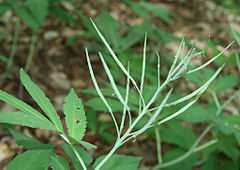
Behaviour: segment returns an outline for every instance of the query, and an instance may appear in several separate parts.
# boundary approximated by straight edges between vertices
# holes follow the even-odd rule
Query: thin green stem
[[[216,115],[219,115],[221,112],[226,106],[227,105],[238,95],[240,94],[240,89],[238,90],[226,101],[219,107],[217,112]]]
[[[14,35],[13,42],[11,49],[9,60],[9,61],[6,68],[6,72],[8,72],[11,67],[12,66],[14,57],[16,52],[17,46],[18,37],[20,28],[20,23],[19,19],[17,19],[16,24]]]
[[[82,166],[83,170],[87,170],[87,168],[83,161],[83,160],[81,156],[76,149],[74,145],[70,142],[65,134],[61,134],[60,136],[68,143],[73,150],[78,159]]]
[[[211,93],[213,97],[215,103],[218,109],[219,107],[220,109],[220,104],[216,94],[215,91],[211,90]]]
[[[104,158],[97,166],[95,169],[95,170],[99,170],[105,163],[113,154],[119,147],[121,143],[121,141],[122,137],[120,140],[117,140],[114,146],[111,150]]]
[[[143,91],[144,82],[145,76],[146,58],[146,47],[147,37],[147,33],[145,33],[144,45],[143,52],[142,68],[141,80],[140,87],[140,93],[144,92]],[[142,103],[140,95],[139,97],[139,114],[140,114],[142,107]]]
[[[157,126],[155,126],[155,131],[156,139],[157,153],[158,163],[161,164],[162,162],[161,146],[161,140],[160,136],[159,127]]]
[[[36,32],[33,32],[30,46],[29,55],[28,55],[24,70],[26,73],[29,71],[33,56],[35,49],[35,44],[37,39],[37,35]],[[23,86],[24,85],[20,84],[18,92],[18,96],[21,100],[23,97]]]
[[[240,61],[238,53],[235,53],[235,57],[236,59],[239,72],[240,72]]]
[[[180,162],[188,157],[193,153],[194,153],[195,150],[197,146],[204,137],[211,129],[211,125],[209,125],[202,133],[197,139],[190,149],[187,151],[189,152],[187,152],[181,156],[175,159],[168,162],[163,163],[158,165],[153,168],[156,169],[157,169],[171,166],[179,162]]]
[[[34,54],[35,48],[35,44],[37,39],[37,35],[36,32],[33,32],[32,39],[31,40],[30,49],[26,64],[24,70],[26,73],[29,71],[31,63],[32,63],[32,59]]]
[[[212,140],[200,146],[195,148],[194,152],[197,152],[206,148],[218,142],[218,141],[219,140],[216,139]]]

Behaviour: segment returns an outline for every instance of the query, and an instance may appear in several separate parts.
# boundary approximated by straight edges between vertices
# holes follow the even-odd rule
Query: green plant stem
[[[235,55],[236,59],[239,72],[240,72],[240,61],[238,53],[235,53]]]
[[[155,126],[155,132],[156,138],[157,152],[158,163],[161,164],[162,162],[161,146],[161,140],[160,136],[159,127],[157,126]]]
[[[221,112],[226,106],[227,105],[238,95],[240,94],[240,89],[238,90],[226,101],[219,107],[217,112],[216,115],[219,115]]]
[[[20,23],[19,19],[17,19],[16,24],[14,35],[13,42],[11,49],[9,60],[9,61],[6,68],[6,72],[8,72],[11,67],[12,66],[14,57],[16,52],[17,46],[18,37],[20,28]]]
[[[218,142],[218,141],[219,140],[216,139],[212,140],[196,148],[195,148],[194,152],[197,152],[206,148]]]
[[[35,44],[37,39],[37,35],[36,32],[33,32],[32,39],[31,40],[30,49],[26,64],[24,70],[26,73],[29,71],[31,63],[32,63],[32,60],[35,49]]]
[[[190,150],[181,156],[175,159],[168,162],[163,163],[158,165],[153,168],[156,169],[157,169],[171,166],[179,162],[180,162],[185,159],[193,153],[195,152],[197,146],[204,137],[210,130],[212,126],[210,124],[202,133],[197,139],[190,149],[188,149]],[[205,146],[210,146],[209,144]]]
[[[37,39],[37,35],[36,32],[33,32],[30,46],[29,55],[28,55],[26,63],[24,69],[24,70],[27,74],[30,68],[30,64],[31,66],[33,56],[35,49],[35,44]],[[23,88],[22,84],[20,84],[18,92],[18,96],[21,100],[23,97]]]
[[[215,103],[218,109],[219,107],[220,109],[220,104],[216,94],[212,89],[211,92],[211,93],[213,97]]]
[[[122,137],[117,139],[117,140],[113,148],[112,149],[106,156],[98,165],[96,168],[96,169],[100,169],[103,165],[112,155],[121,145],[127,141],[135,136],[134,134],[130,137],[129,137],[131,132],[132,130],[135,126],[140,120],[148,111],[147,111],[151,104],[154,102],[158,95],[165,86],[166,86],[170,79],[171,75],[172,74],[169,74],[165,81],[156,91],[152,98],[149,102],[143,109],[139,114],[135,120],[128,129]],[[127,139],[128,136],[129,138]],[[130,77],[129,78],[130,80]]]
[[[117,140],[114,146],[111,150],[104,158],[97,166],[95,169],[95,170],[99,170],[104,164],[113,154],[118,148],[120,146],[122,139],[121,141],[122,137],[120,140]]]
[[[207,147],[214,144],[218,142],[217,138],[204,144],[198,147],[196,147],[204,136],[209,132],[212,126],[210,124],[209,126],[205,128],[205,129],[195,142],[188,152],[187,152],[183,155],[171,161],[161,164],[157,165],[154,169],[162,168],[164,167],[168,167],[173,165],[185,159],[193,153],[206,148]],[[231,102],[239,93],[240,95],[240,89],[232,95],[224,104],[220,105],[220,102],[219,104],[218,99],[214,91],[212,91],[212,93],[213,97],[218,109],[217,110],[216,115],[219,115],[222,110],[223,110],[225,106]]]
[[[61,134],[63,135],[60,135],[70,146],[73,150],[78,159],[82,166],[84,170],[87,170],[87,168],[84,163],[82,158],[81,157],[81,156],[76,149],[74,145],[70,142],[65,134]]]

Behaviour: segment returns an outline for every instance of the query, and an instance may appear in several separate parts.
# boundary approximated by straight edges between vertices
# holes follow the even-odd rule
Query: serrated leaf
[[[54,124],[56,127],[57,131],[61,133],[63,132],[63,128],[61,122],[61,121],[56,111],[48,98],[46,97],[44,93],[36,84],[32,82],[29,76],[25,73],[23,69],[21,69],[20,72],[20,78],[22,83],[26,89],[33,98],[41,108],[44,112],[50,119]]]
[[[238,76],[232,75],[227,75],[229,76],[224,76],[220,78],[216,81],[214,89],[215,91],[219,91],[226,90],[226,89],[234,87],[236,85],[238,81]]]
[[[56,128],[50,123],[47,124],[47,123],[40,120],[36,117],[32,115],[21,112],[6,112],[4,113],[0,113],[0,122],[3,123],[7,123],[17,125],[25,126],[35,128],[45,129],[50,130],[56,130]]]
[[[139,164],[142,159],[142,157],[138,157],[122,155],[113,154],[108,160],[101,168],[101,170],[108,170],[112,169],[117,170],[129,169],[133,170],[137,170]],[[105,155],[99,157],[95,162],[92,168],[96,168],[99,163],[104,159]]]
[[[23,146],[27,149],[53,149],[55,145],[56,144],[41,144],[36,140],[37,139],[31,138],[20,132],[10,128],[9,130],[11,134],[12,134],[18,145],[22,145]]]
[[[46,16],[48,12],[48,1],[46,0],[26,0],[22,6],[16,10],[18,16],[24,21],[35,31],[39,30],[38,29],[42,24],[45,19]]]
[[[82,166],[79,161],[77,157],[70,146],[66,144],[60,144],[60,145],[66,154],[68,154],[68,155],[71,159],[73,163],[76,170],[81,170],[83,169]],[[76,147],[76,148],[78,152],[82,158],[84,163],[86,166],[87,167],[91,164],[92,160],[92,158],[89,153],[84,150],[84,149],[80,147]]]
[[[27,151],[22,154],[15,157],[10,163],[7,167],[7,170],[39,170],[48,169],[49,165],[50,166],[52,154],[53,154],[53,150],[41,149],[37,150],[31,150]]]
[[[86,121],[85,111],[84,110],[81,99],[80,100],[72,88],[68,95],[65,99],[66,104],[64,104],[64,114],[66,115],[65,119],[68,130],[68,135],[72,138],[77,141],[81,141],[84,135],[85,135],[86,127],[87,122]]]
[[[3,91],[0,90],[0,100],[4,101],[4,102],[9,104],[18,109],[26,113],[34,116],[40,120],[38,121],[40,121],[44,122],[50,126],[51,122],[49,120],[36,110],[27,104],[20,100]]]
[[[52,157],[51,168],[53,168],[53,170],[70,170],[70,167],[68,162],[66,158],[56,154],[55,153]]]

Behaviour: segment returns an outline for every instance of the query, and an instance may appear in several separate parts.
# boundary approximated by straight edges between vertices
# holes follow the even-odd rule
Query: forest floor
[[[88,38],[81,38],[75,43],[68,47],[64,47],[66,42],[74,33],[80,33],[85,31],[83,26],[71,26],[63,22],[50,14],[47,18],[44,24],[37,33],[37,41],[33,59],[29,73],[33,81],[41,87],[53,103],[60,116],[63,116],[62,109],[62,105],[65,97],[72,86],[75,89],[85,89],[93,86],[87,65],[84,51],[84,47],[88,42]],[[201,0],[191,1],[183,0],[178,2],[165,0],[158,3],[158,0],[151,0],[149,2],[161,4],[167,9],[177,15],[177,17],[172,17],[173,24],[169,25],[155,17],[152,18],[152,23],[157,27],[167,32],[179,37],[185,36],[192,39],[203,37],[207,39],[210,34],[211,39],[223,45],[217,48],[222,49],[234,40],[224,29],[230,25],[237,30],[240,30],[240,17],[233,14],[227,9],[217,5],[210,1]],[[32,34],[28,26],[21,21],[16,55],[14,59],[14,64],[8,74],[4,73],[6,67],[6,63],[0,61],[0,89],[9,93],[15,96],[19,96],[19,88],[20,84],[19,77],[19,69],[24,66],[29,52],[29,48]],[[126,23],[133,26],[139,25],[145,20],[138,16],[131,11],[131,9],[120,1],[102,0],[104,1],[87,0],[75,5],[88,17],[95,19],[105,10],[110,11],[111,15],[122,23]],[[154,141],[143,135],[134,142],[130,142],[117,151],[119,153],[140,156],[144,155],[145,159],[141,164],[141,168],[156,164],[157,160],[155,153],[156,150]],[[0,126],[0,169],[5,167],[14,156],[24,151],[23,147],[17,145],[13,137]],[[2,17],[10,22],[1,28],[0,31],[9,37],[5,40],[0,41],[0,53],[9,56],[13,38],[15,25],[17,19],[14,13],[10,12]],[[64,141],[58,137],[56,133],[50,131],[23,127],[16,127],[25,134],[38,139],[42,143],[63,143]],[[111,147],[103,142],[98,135],[88,131],[84,139],[98,146],[98,150],[93,150],[91,154],[96,157],[107,152]],[[96,53],[91,55],[93,58],[93,67],[96,68],[96,76],[100,79],[106,78],[102,70],[101,62],[97,58]],[[176,46],[180,43],[172,40],[169,44],[163,44],[161,48],[167,55],[173,55],[176,51],[172,46]],[[25,90],[22,99],[36,108],[38,107]],[[0,102],[0,112],[4,112],[14,110],[13,108],[6,104]],[[197,39],[197,46],[203,47],[206,45]],[[237,68],[233,67],[229,72],[236,74]],[[85,96],[79,92],[79,96],[84,102]],[[141,43],[134,46],[136,49],[143,46]],[[230,51],[236,49],[236,45],[233,45]],[[71,4],[68,7],[71,12]],[[63,151],[59,150],[57,152],[61,153]],[[49,36],[50,34],[55,36]]]

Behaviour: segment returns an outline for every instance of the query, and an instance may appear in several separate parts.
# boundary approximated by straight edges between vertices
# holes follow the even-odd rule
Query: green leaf
[[[22,83],[26,89],[33,98],[41,108],[47,115],[54,124],[56,127],[58,132],[63,133],[63,129],[60,118],[59,117],[56,111],[53,106],[49,100],[45,95],[43,91],[34,83],[31,80],[29,76],[25,73],[23,69],[21,69],[20,72],[20,78]]]
[[[43,23],[48,12],[48,0],[26,0],[22,6],[16,10],[18,16],[24,21],[35,31],[39,30],[38,29]]]
[[[8,63],[9,62],[9,58],[5,57],[7,56],[1,55],[0,56],[0,61],[2,61]],[[0,39],[1,41],[1,37],[0,35]]]
[[[102,101],[99,97],[94,97],[96,98],[93,98],[87,101],[84,105],[90,107],[95,111],[99,111],[108,112],[108,108],[104,105]],[[113,99],[107,98],[106,99],[106,100],[112,109],[113,112],[121,111],[123,110],[123,106],[122,106],[121,102],[118,101]]]
[[[73,163],[76,170],[82,170],[82,166],[79,161],[77,157],[70,146],[67,144],[60,144],[60,145],[63,149],[66,154],[68,154],[68,155],[71,159]],[[89,153],[84,150],[84,149],[80,147],[76,147],[76,148],[78,152],[82,158],[84,163],[86,166],[87,167],[91,164],[92,160],[92,158]]]
[[[235,162],[237,162],[237,161],[239,157],[240,152],[239,151],[237,147],[233,145],[229,142],[225,141],[221,141],[218,145],[218,149],[225,154]]]
[[[196,164],[199,159],[199,157],[197,153],[194,153],[182,161],[166,168],[160,168],[163,170],[182,170],[180,169],[188,170],[192,170],[194,165]],[[167,152],[164,156],[163,158],[164,162],[172,161],[173,160],[183,155],[186,151],[179,148],[175,148],[177,149],[172,149]]]
[[[189,149],[193,144],[195,142],[196,138],[195,134],[188,128],[184,126],[179,122],[174,120],[173,120],[167,123],[168,128],[162,127],[160,128],[161,140],[164,142],[171,143],[169,144],[174,144],[180,147],[185,149]]]
[[[48,169],[48,166],[49,168],[51,162],[51,158],[53,154],[53,150],[41,149],[37,150],[31,150],[27,151],[22,154],[15,157],[10,163],[7,168],[7,170],[41,170]]]
[[[12,8],[12,6],[6,3],[2,3],[4,2],[0,3],[0,17],[2,15]]]
[[[240,127],[239,129],[240,121],[240,116],[232,115],[224,116],[226,115],[221,115],[213,117],[211,121],[215,124],[220,131],[227,135],[234,135],[239,145],[240,145]]]
[[[108,108],[107,108],[99,97],[94,97],[96,98],[93,98],[89,100],[85,103],[84,104],[84,105],[89,107],[93,109],[95,111],[99,111],[108,112]],[[123,110],[123,106],[122,103],[117,100],[116,100],[112,98],[105,98],[109,105],[112,109],[112,112],[120,112]],[[135,105],[129,104],[132,111],[138,111],[137,107],[133,106]]]
[[[99,129],[99,134],[102,140],[103,140],[110,144],[113,144],[116,139],[116,135],[114,135],[108,131],[114,127],[114,124],[111,122],[101,122],[98,129]]]
[[[220,166],[219,165],[219,159],[218,155],[210,155],[207,159],[203,166],[202,165],[202,170],[219,170]]]
[[[141,1],[140,0],[139,5],[144,8],[150,12],[154,15],[161,19],[167,23],[169,24],[173,24],[173,22],[170,17],[172,15],[174,15],[172,13],[163,7],[162,6],[149,3],[147,2]]]
[[[239,170],[239,164],[236,162],[230,161],[225,162],[222,166],[221,166],[219,170]]]
[[[51,168],[53,168],[55,170],[70,170],[70,167],[68,162],[65,157],[60,156],[56,154],[55,153],[52,157]]]
[[[49,10],[62,20],[69,23],[77,25],[75,24],[78,24],[78,22],[68,13],[69,12],[65,10],[59,6],[51,5]]]
[[[91,109],[90,108],[87,112],[87,114],[86,114],[88,122],[87,126],[88,130],[93,131],[95,134],[97,131],[97,116],[95,111]]]
[[[141,157],[137,157],[131,156],[121,155],[113,154],[108,160],[101,168],[101,170],[108,170],[112,169],[117,170],[129,169],[133,170],[137,170],[139,164],[142,159]],[[105,155],[104,155],[100,157],[95,161],[95,162],[92,168],[94,169],[105,157]]]
[[[18,145],[22,145],[27,149],[53,149],[55,146],[55,144],[41,144],[35,139],[31,138],[20,132],[13,129],[9,128],[10,133],[12,134]]]
[[[51,123],[47,123],[38,119],[36,116],[29,114],[21,112],[5,112],[0,114],[0,122],[3,123],[7,123],[17,125],[25,126],[35,128],[45,129],[50,130],[56,130],[56,129]]]
[[[226,90],[226,89],[234,87],[236,85],[237,85],[238,80],[238,76],[232,75],[227,75],[229,76],[224,76],[218,79],[216,82],[214,89],[215,91],[219,91]]]
[[[109,12],[105,11],[98,17],[97,21],[97,25],[98,25],[101,32],[104,36],[108,43],[112,46],[114,50],[118,50],[120,44],[119,27],[119,22],[114,19],[110,14]]]
[[[149,21],[151,18],[149,14],[143,9],[144,8],[140,6],[139,3],[133,2],[135,1],[127,0],[123,0],[124,2],[125,3],[129,6],[131,7],[132,11],[139,15],[143,17],[147,20]]]
[[[87,149],[95,149],[98,147],[94,145],[85,141],[80,141],[79,144],[80,144]]]
[[[84,135],[85,135],[86,127],[87,121],[86,123],[86,118],[84,109],[81,101],[76,94],[73,89],[71,89],[68,95],[65,99],[66,104],[64,104],[64,114],[66,115],[65,119],[68,130],[68,135],[72,138],[77,141],[81,141]]]
[[[196,106],[193,106],[184,112],[180,115],[179,114],[179,118],[183,119],[189,122],[190,123],[197,123],[204,122],[211,119],[212,114],[206,111],[203,107],[199,105],[194,105]]]
[[[6,103],[7,103],[20,110],[26,113],[34,116],[40,120],[38,121],[40,121],[44,122],[50,126],[54,127],[50,121],[40,113],[36,110],[32,108],[32,107],[20,100],[3,91],[0,90],[0,100],[1,100]]]

